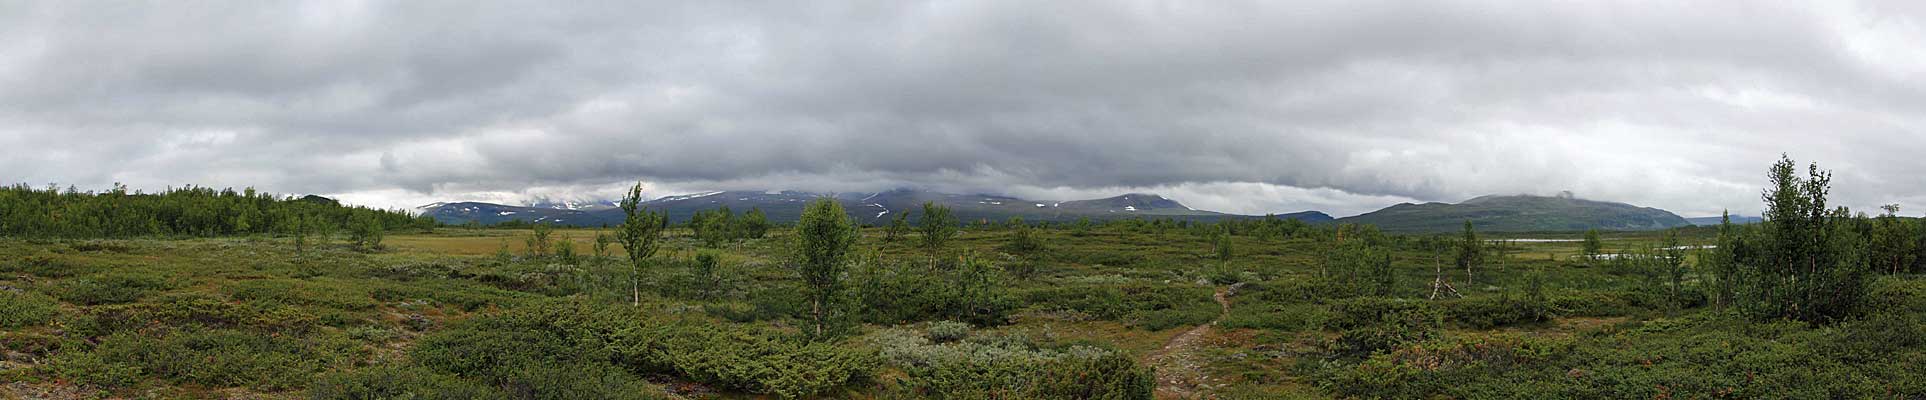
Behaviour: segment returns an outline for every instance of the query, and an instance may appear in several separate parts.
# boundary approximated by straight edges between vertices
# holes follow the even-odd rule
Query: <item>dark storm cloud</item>
[[[0,140],[6,177],[33,183],[252,185],[279,192],[328,193],[393,207],[434,199],[609,195],[625,181],[649,180],[661,191],[711,189],[873,190],[904,185],[1061,198],[1157,190],[1201,208],[1257,213],[1320,209],[1348,215],[1400,201],[1455,201],[1482,194],[1574,192],[1699,215],[1727,208],[1755,213],[1763,168],[1783,151],[1836,170],[1838,202],[1864,209],[1889,202],[1926,207],[1926,157],[1926,57],[1920,7],[1911,2],[1742,3],[1344,2],[746,2],[472,3],[466,2],[8,3],[0,14]]]

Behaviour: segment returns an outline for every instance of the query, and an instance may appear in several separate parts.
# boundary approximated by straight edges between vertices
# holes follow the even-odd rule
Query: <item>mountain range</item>
[[[909,213],[913,222],[919,217],[921,203],[932,202],[950,207],[957,219],[964,222],[1003,221],[1016,216],[1030,222],[1146,218],[1168,218],[1197,221],[1263,217],[1198,210],[1156,194],[1134,193],[1105,198],[1078,200],[1032,200],[1000,195],[948,193],[903,189],[880,192],[846,193],[821,193],[794,191],[715,191],[663,197],[643,202],[642,207],[667,213],[672,222],[685,222],[698,212],[726,206],[738,213],[757,207],[773,222],[784,223],[796,221],[807,201],[825,197],[840,201],[851,218],[862,224],[885,225],[898,213]],[[1336,218],[1315,210],[1276,215],[1311,223],[1345,223],[1372,224],[1390,232],[1442,232],[1460,230],[1466,220],[1482,231],[1652,230],[1692,225],[1691,221],[1661,209],[1559,196],[1514,195],[1510,196],[1483,196],[1457,203],[1400,204],[1356,216]],[[472,202],[436,203],[418,207],[417,211],[444,223],[460,224],[472,221],[488,225],[512,220],[572,226],[618,225],[623,219],[621,211],[608,201],[552,201],[544,199],[522,206]]]
[[[784,223],[796,220],[807,202],[824,197],[839,200],[851,218],[862,224],[884,225],[898,213],[910,213],[913,222],[925,201],[948,206],[959,222],[1004,221],[1014,216],[1029,221],[1071,221],[1083,218],[1096,220],[1163,217],[1199,221],[1211,221],[1230,218],[1248,218],[1252,216],[1197,210],[1155,194],[1134,193],[1105,198],[1081,200],[1030,200],[1007,196],[982,194],[959,194],[900,189],[874,193],[820,193],[793,191],[717,191],[663,197],[643,202],[641,207],[666,213],[672,222],[685,222],[698,212],[726,206],[738,213],[757,207],[773,222]],[[417,207],[416,211],[448,224],[460,224],[473,221],[483,224],[493,224],[512,220],[573,226],[598,226],[619,224],[623,218],[620,210],[605,202],[556,202],[542,201],[523,206],[473,202],[435,203]],[[1277,216],[1311,222],[1327,222],[1334,218],[1321,212],[1305,211]]]

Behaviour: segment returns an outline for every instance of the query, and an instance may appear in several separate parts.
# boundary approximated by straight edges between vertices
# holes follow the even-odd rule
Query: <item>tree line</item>
[[[154,236],[187,236],[202,237],[232,235],[277,234],[304,236],[309,233],[327,235],[344,230],[357,238],[374,235],[385,229],[433,227],[439,225],[431,218],[397,211],[345,206],[324,197],[278,197],[249,188],[240,191],[191,186],[167,189],[158,193],[130,192],[126,186],[119,184],[104,192],[82,191],[72,187],[62,190],[52,185],[42,190],[22,184],[0,188],[0,236],[59,238],[116,238]]]

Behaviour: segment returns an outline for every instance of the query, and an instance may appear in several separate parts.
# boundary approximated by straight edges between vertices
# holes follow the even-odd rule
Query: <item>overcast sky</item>
[[[1406,201],[1458,201],[1484,194],[1576,192],[1577,196],[1665,208],[1687,216],[1758,212],[1765,168],[1782,154],[1835,171],[1834,202],[1867,211],[1891,202],[1918,216],[1926,204],[1926,2],[1257,1],[642,2],[346,1],[274,2],[0,1],[0,181],[100,189],[116,181],[151,190],[183,184],[325,194],[368,206],[409,207],[433,201],[613,198],[625,183],[644,179],[654,195],[715,189],[877,190],[901,187],[1065,199],[1154,191],[1198,208],[1252,214],[1319,209],[1342,217]]]

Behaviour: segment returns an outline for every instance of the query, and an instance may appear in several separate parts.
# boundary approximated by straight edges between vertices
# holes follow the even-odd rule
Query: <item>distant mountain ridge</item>
[[[878,226],[886,224],[899,213],[908,213],[912,222],[918,221],[924,201],[948,206],[960,222],[1004,221],[1014,217],[1032,222],[1145,218],[1169,218],[1204,222],[1262,217],[1200,210],[1153,193],[1132,193],[1104,198],[1060,201],[1024,199],[1001,195],[948,193],[903,189],[880,192],[824,193],[793,191],[715,191],[666,196],[643,202],[642,207],[667,213],[672,222],[685,222],[698,212],[725,207],[739,213],[758,207],[775,223],[795,222],[807,202],[824,196],[841,202],[849,216],[858,223]],[[1391,232],[1446,232],[1459,230],[1467,219],[1479,230],[1499,232],[1607,230],[1652,230],[1692,225],[1691,221],[1664,210],[1621,203],[1580,199],[1564,196],[1480,196],[1458,203],[1400,204],[1357,216],[1337,218],[1315,210],[1275,215],[1311,223],[1344,223],[1371,224]],[[620,209],[597,202],[537,202],[525,207],[473,202],[435,203],[416,209],[448,225],[474,221],[486,225],[514,220],[572,226],[599,226],[620,224],[623,219]],[[1735,222],[1744,223],[1746,217],[1735,217]]]
[[[1701,226],[1720,225],[1725,218],[1722,216],[1710,216],[1708,217],[1697,217],[1685,218],[1689,223],[1696,226]],[[1731,215],[1730,218],[1732,224],[1751,224],[1763,222],[1763,218],[1755,216]]]
[[[1053,200],[1027,200],[1009,196],[982,194],[961,194],[900,189],[873,193],[820,193],[793,191],[714,191],[662,197],[644,202],[641,206],[667,213],[672,222],[686,221],[698,212],[726,206],[738,213],[754,208],[762,210],[772,222],[785,223],[797,220],[805,203],[826,196],[840,201],[851,218],[862,224],[883,225],[900,213],[910,213],[912,222],[918,220],[923,202],[932,202],[950,207],[955,217],[961,222],[1004,221],[1015,216],[1031,222],[1066,221],[1088,218],[1100,220],[1138,218],[1170,218],[1200,221],[1255,217],[1194,209],[1156,194],[1134,193],[1098,199],[1057,201]],[[449,225],[474,221],[484,225],[514,220],[576,226],[618,225],[623,220],[621,211],[613,207],[581,207],[580,204],[603,204],[599,202],[558,203],[541,201],[526,207],[472,202],[428,204],[416,210]],[[1311,222],[1327,222],[1333,219],[1320,211],[1305,211],[1277,216]]]
[[[1685,218],[1664,210],[1621,203],[1580,199],[1568,196],[1492,195],[1478,197],[1455,204],[1437,202],[1420,204],[1403,203],[1365,214],[1337,219],[1343,223],[1371,224],[1387,231],[1418,232],[1447,232],[1461,229],[1466,221],[1471,221],[1475,228],[1484,231],[1520,232],[1529,231],[1576,231],[1592,229],[1609,230],[1656,230],[1691,225]]]

